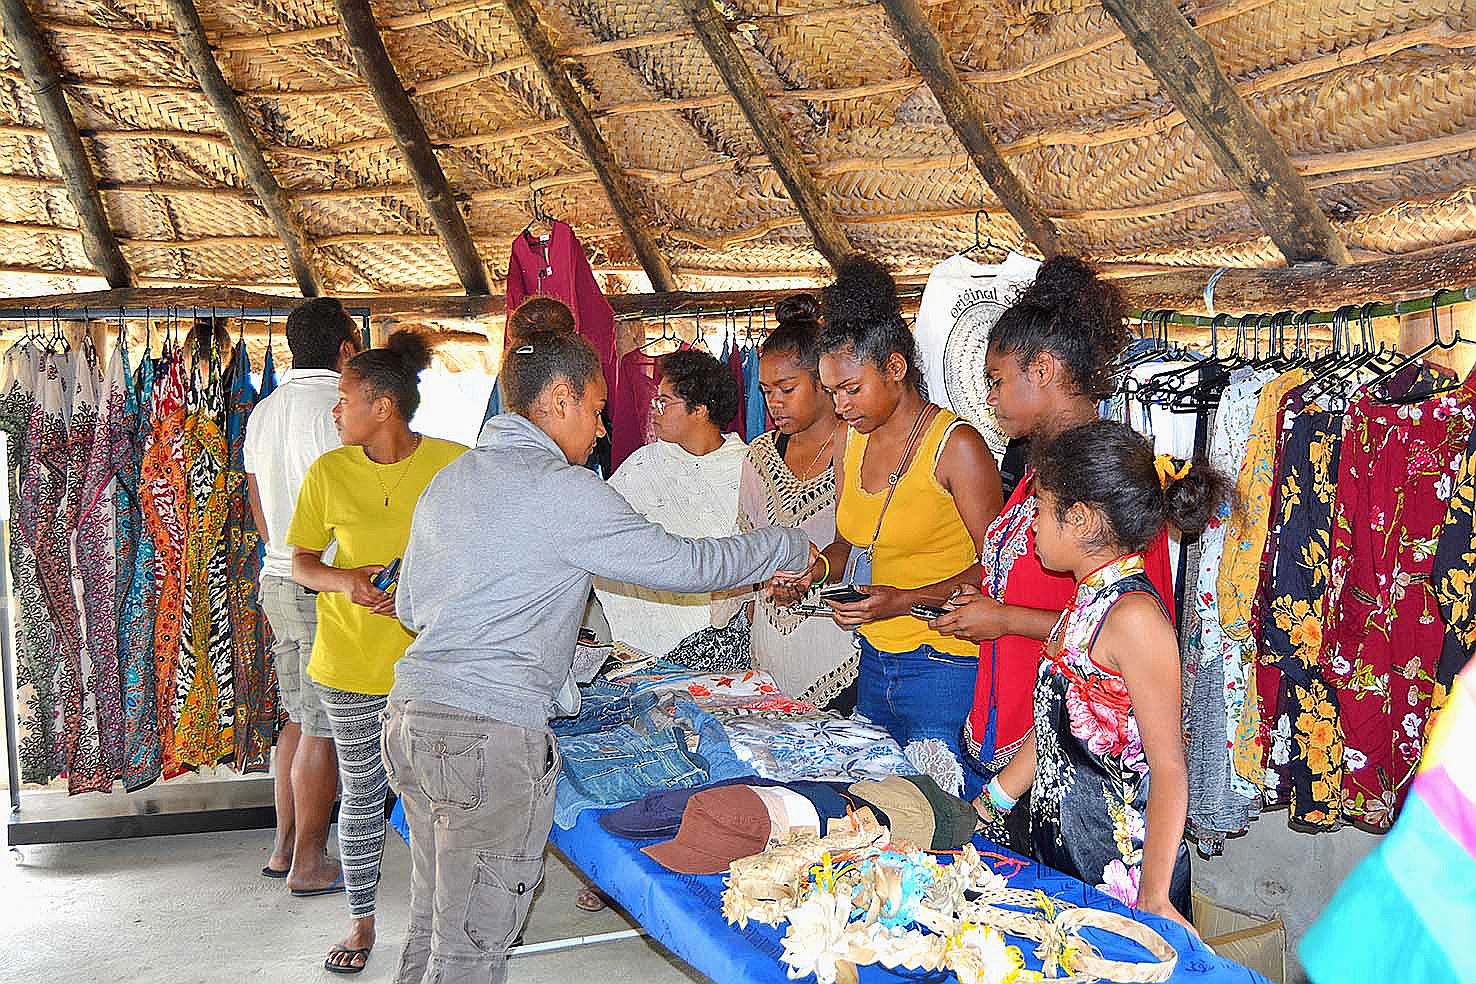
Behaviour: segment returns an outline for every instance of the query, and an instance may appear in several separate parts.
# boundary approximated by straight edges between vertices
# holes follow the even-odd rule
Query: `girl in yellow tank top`
[[[910,613],[915,604],[941,605],[956,585],[979,582],[979,546],[1002,501],[997,465],[981,436],[951,413],[927,402],[921,393],[920,366],[913,337],[901,317],[894,284],[884,267],[855,255],[839,264],[836,281],[824,293],[826,329],[821,339],[820,377],[848,431],[841,467],[837,469],[837,536],[799,580],[775,579],[776,598],[800,598],[813,584],[846,581],[853,551],[870,559],[868,575],[857,580],[863,600],[830,604],[837,624],[859,632],[858,714],[887,729],[920,772],[931,775],[945,791],[972,796],[960,758],[960,737],[973,700],[978,648],[930,630],[926,620]]]

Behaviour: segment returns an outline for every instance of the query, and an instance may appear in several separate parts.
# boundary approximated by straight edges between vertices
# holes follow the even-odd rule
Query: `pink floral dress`
[[[1089,653],[1109,612],[1123,596],[1145,593],[1164,605],[1146,574],[1142,555],[1128,555],[1105,566],[1084,579],[1046,643],[1034,693],[1034,719],[1037,765],[1030,801],[1032,854],[1038,861],[1096,887],[1127,905],[1136,906],[1140,881],[1149,789],[1149,770],[1127,688],[1121,676],[1096,664]],[[1189,853],[1182,841],[1170,886],[1170,900],[1182,913],[1189,913]]]

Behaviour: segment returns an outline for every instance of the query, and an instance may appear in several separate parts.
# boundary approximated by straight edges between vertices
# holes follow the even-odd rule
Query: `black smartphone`
[[[396,558],[371,579],[372,586],[381,592],[386,591],[396,582],[402,559]]]
[[[819,592],[819,596],[822,600],[843,603],[852,603],[865,600],[867,595],[859,591],[851,584],[839,583],[822,587]]]
[[[942,616],[947,613],[947,610],[941,607],[920,603],[912,606],[910,610],[912,615],[923,620],[931,620]]]

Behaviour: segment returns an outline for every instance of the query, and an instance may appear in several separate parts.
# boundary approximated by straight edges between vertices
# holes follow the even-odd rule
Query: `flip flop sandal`
[[[274,869],[268,865],[261,868],[261,874],[265,877],[273,879],[285,879],[290,874],[290,869]]]
[[[299,898],[306,898],[323,896],[341,893],[345,891],[344,877],[341,873],[337,880],[332,884],[323,888],[303,890],[291,890],[291,896]]]
[[[597,892],[591,889],[581,889],[576,895],[574,902],[575,906],[583,911],[590,912],[602,911],[608,907],[607,901]]]
[[[374,948],[370,947],[357,949],[335,946],[330,951],[324,963],[324,969],[332,973],[346,975],[359,974],[366,968],[368,958]],[[355,958],[362,956],[365,961],[361,964],[356,965],[351,962],[346,965],[333,963],[334,958],[347,955],[351,961]]]

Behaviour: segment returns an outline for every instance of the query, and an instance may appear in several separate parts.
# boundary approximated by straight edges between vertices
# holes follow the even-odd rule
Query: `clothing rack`
[[[43,807],[30,816],[23,809],[20,773],[9,558],[10,520],[0,516],[0,545],[7,551],[0,563],[0,695],[3,704],[9,807],[5,834],[11,852],[18,855],[21,846],[133,837],[268,828],[275,824],[271,777],[257,776],[170,785],[162,781],[147,791],[104,796],[46,797],[81,805],[81,809],[59,810]],[[129,319],[181,319],[235,317],[245,320],[284,321],[292,308],[126,307],[106,308],[33,308],[0,310],[0,323],[24,321],[104,322],[115,325]],[[345,311],[359,322],[365,346],[370,345],[370,308],[353,306]]]
[[[1377,302],[1370,305],[1352,307],[1355,316],[1374,318],[1394,317],[1430,311],[1438,306],[1457,304],[1476,300],[1476,285],[1458,289],[1441,289],[1428,297],[1394,302]],[[1252,319],[1273,317],[1271,313],[1206,316],[1176,312],[1133,311],[1128,316],[1129,320],[1150,323],[1157,321],[1182,326],[1219,329],[1224,328],[1234,329],[1242,324],[1253,328]],[[1312,311],[1297,313],[1288,310],[1274,313],[1278,315],[1295,315],[1298,323],[1305,325],[1334,325],[1339,316],[1338,312]]]

